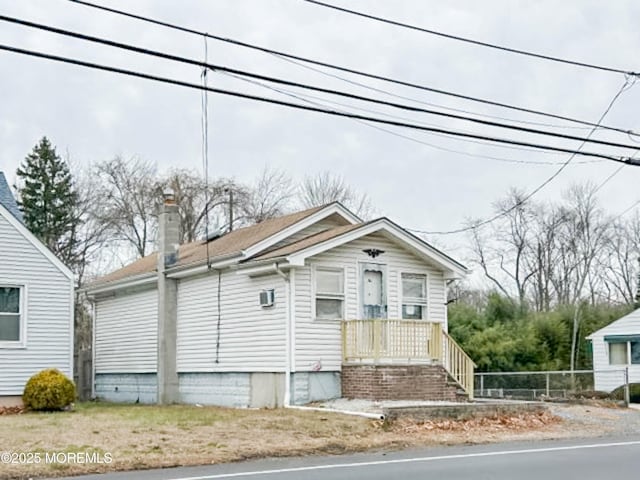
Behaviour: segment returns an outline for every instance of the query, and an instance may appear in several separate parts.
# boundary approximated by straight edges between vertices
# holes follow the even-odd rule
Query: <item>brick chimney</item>
[[[179,402],[179,383],[176,364],[177,312],[177,281],[167,277],[166,272],[171,266],[177,263],[178,257],[179,235],[179,223],[178,206],[175,201],[175,194],[171,191],[165,191],[163,195],[163,203],[160,207],[159,216],[158,250],[157,261],[158,299],[157,396],[157,404],[170,404]]]

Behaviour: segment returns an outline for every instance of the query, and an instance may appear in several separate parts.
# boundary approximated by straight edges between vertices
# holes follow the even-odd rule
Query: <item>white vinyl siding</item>
[[[0,346],[0,395],[22,395],[26,381],[35,373],[45,368],[58,368],[68,376],[72,376],[73,334],[73,282],[15,227],[0,213],[0,285],[21,286],[21,328],[23,335],[20,345]]]
[[[285,336],[287,304],[284,281],[278,274],[252,278],[239,271],[229,270],[221,274],[219,338],[218,333],[218,277],[216,272],[198,278],[181,280],[178,286],[178,311],[177,364],[178,372],[282,372],[285,368]],[[260,304],[260,291],[274,289],[275,302],[272,307],[262,308]],[[219,350],[216,356],[218,340]]]
[[[375,262],[386,266],[386,280],[388,312],[388,319],[401,318],[401,277],[402,272],[421,273],[427,276],[428,285],[427,314],[425,319],[443,323],[446,329],[445,284],[442,271],[436,267],[430,265],[380,234],[373,234],[353,241],[308,259],[307,266],[296,269],[295,282],[295,367],[297,371],[309,371],[320,362],[322,370],[340,370],[342,361],[341,344],[341,324],[334,320],[318,320],[313,317],[313,303],[314,299],[312,271],[315,266],[344,269],[345,281],[345,319],[358,319],[362,315],[359,296],[359,272],[362,264]],[[368,248],[377,248],[386,252],[372,260],[363,250]]]
[[[155,373],[157,369],[158,290],[154,289],[120,295],[113,298],[101,299],[96,302],[95,317],[95,370],[96,374],[107,373]]]
[[[620,386],[624,383],[624,370],[628,368],[630,383],[640,383],[640,364],[628,363],[629,359],[633,360],[633,355],[637,350],[633,349],[630,356],[628,341],[617,344],[625,347],[614,347],[610,350],[616,343],[605,341],[605,337],[620,335],[627,336],[640,336],[640,308],[624,317],[614,322],[591,335],[593,355],[593,367],[595,371],[595,390],[611,391]]]

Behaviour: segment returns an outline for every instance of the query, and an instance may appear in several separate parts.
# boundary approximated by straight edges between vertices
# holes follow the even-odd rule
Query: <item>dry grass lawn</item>
[[[39,454],[42,462],[29,464],[0,464],[0,478],[26,478],[42,476],[59,476],[86,473],[229,462],[258,457],[345,453],[373,449],[388,449],[425,445],[486,442],[512,439],[541,438],[555,438],[563,436],[559,418],[548,414],[463,422],[434,422],[419,424],[404,421],[389,425],[382,422],[359,417],[319,412],[278,409],[274,410],[246,410],[189,406],[168,406],[118,405],[89,403],[77,405],[74,412],[30,413],[0,416],[0,452],[6,451]],[[81,452],[94,453],[101,457],[109,453],[113,460],[109,464],[76,462],[46,463],[44,455],[58,452],[65,454]]]

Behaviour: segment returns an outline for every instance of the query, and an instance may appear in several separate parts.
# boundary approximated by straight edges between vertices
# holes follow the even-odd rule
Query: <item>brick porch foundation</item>
[[[342,365],[342,397],[375,400],[419,400],[442,401],[458,401],[467,399],[458,394],[458,386],[449,376],[445,368],[440,365]]]

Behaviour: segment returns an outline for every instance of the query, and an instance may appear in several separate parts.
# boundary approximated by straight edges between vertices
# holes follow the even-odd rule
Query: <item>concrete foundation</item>
[[[124,403],[138,403],[149,404],[157,402],[157,375],[154,373],[130,374],[96,374],[95,381],[95,393],[97,398],[111,402]]]
[[[311,402],[329,400],[341,397],[341,376],[340,372],[297,372],[292,374],[292,403],[296,405],[303,405]]]
[[[12,407],[23,406],[22,397],[20,396],[0,396],[0,407]]]

